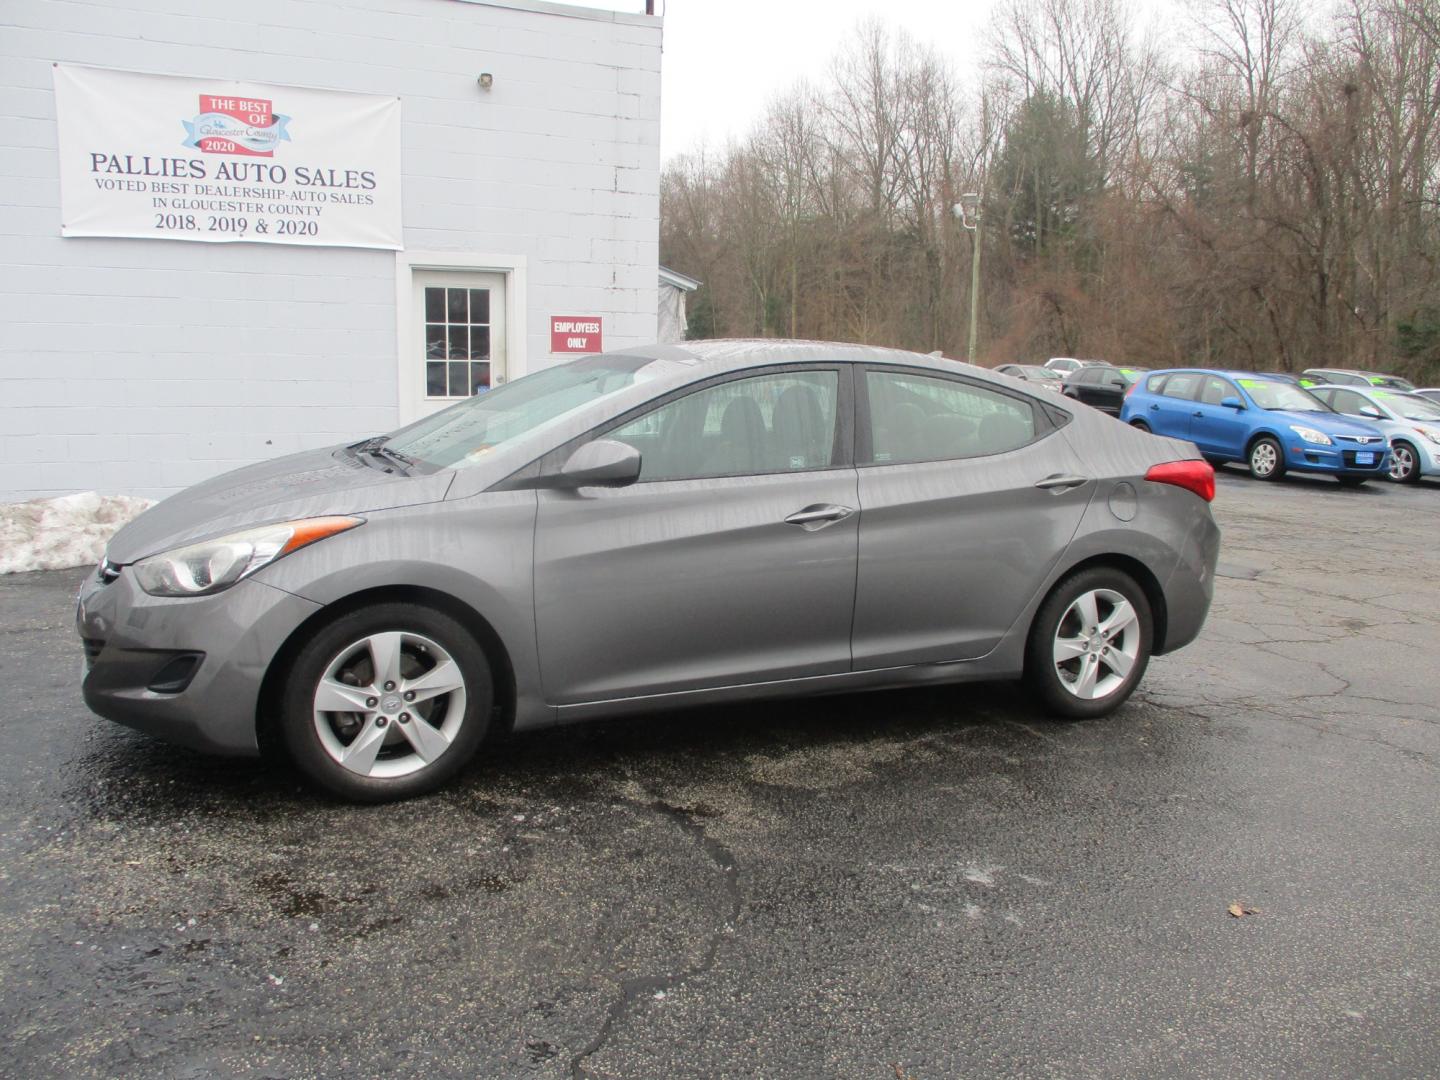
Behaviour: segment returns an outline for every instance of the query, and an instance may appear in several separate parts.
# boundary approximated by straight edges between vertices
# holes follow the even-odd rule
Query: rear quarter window
[[[1170,375],[1167,373],[1149,377],[1145,382],[1145,389],[1147,393],[1157,394],[1161,393]]]

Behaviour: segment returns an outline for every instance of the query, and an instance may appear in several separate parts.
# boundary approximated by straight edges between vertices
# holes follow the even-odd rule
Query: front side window
[[[1378,410],[1359,394],[1349,390],[1336,390],[1331,393],[1330,404],[1334,410],[1344,414],[1355,416],[1365,415],[1365,410],[1369,410],[1371,415],[1378,415]]]
[[[834,463],[840,375],[832,369],[755,376],[723,382],[671,401],[607,433],[604,437],[629,444],[641,452],[640,482],[793,472],[830,468]]]
[[[973,384],[915,374],[872,370],[866,376],[871,416],[872,462],[877,465],[958,459],[1001,453],[1021,447],[1036,438],[1037,422],[1034,408],[1025,401]]]
[[[1200,402],[1204,404],[1219,405],[1225,397],[1238,396],[1229,383],[1219,377],[1209,376],[1205,380],[1201,390]]]

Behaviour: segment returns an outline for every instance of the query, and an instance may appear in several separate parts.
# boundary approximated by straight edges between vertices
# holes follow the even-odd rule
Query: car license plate
[[[1374,452],[1357,452],[1355,456],[1356,465],[1369,465],[1374,463]]]

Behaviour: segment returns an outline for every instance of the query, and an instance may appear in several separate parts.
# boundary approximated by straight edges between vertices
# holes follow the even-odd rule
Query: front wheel
[[[295,657],[283,693],[280,722],[285,745],[298,768],[317,784],[346,799],[379,803],[432,791],[455,774],[474,754],[486,731],[493,699],[491,670],[482,649],[460,623],[442,612],[412,603],[382,603],[344,615],[315,633]]]
[[[1026,650],[1026,682],[1046,708],[1061,717],[1076,719],[1098,718],[1114,711],[1130,696],[1146,670],[1152,647],[1152,614],[1145,593],[1130,576],[1111,567],[1096,567],[1068,577],[1055,588],[1041,606],[1031,627]]]
[[[1416,449],[1406,442],[1397,442],[1392,445],[1389,469],[1389,479],[1398,483],[1412,483],[1419,481],[1419,464]]]
[[[1279,480],[1285,473],[1283,452],[1279,442],[1267,436],[1257,440],[1250,449],[1247,460],[1249,470],[1252,476],[1261,480]]]

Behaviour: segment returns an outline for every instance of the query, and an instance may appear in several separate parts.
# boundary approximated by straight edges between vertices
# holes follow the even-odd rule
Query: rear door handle
[[[1150,410],[1154,411],[1158,411],[1159,407],[1158,403],[1151,403],[1149,406]]]
[[[808,531],[814,531],[836,521],[842,520],[854,513],[853,508],[834,504],[812,504],[786,517],[784,522],[800,526]]]
[[[1033,485],[1037,488],[1048,490],[1064,490],[1080,486],[1089,482],[1090,478],[1076,475],[1065,475],[1057,474],[1038,481]]]

